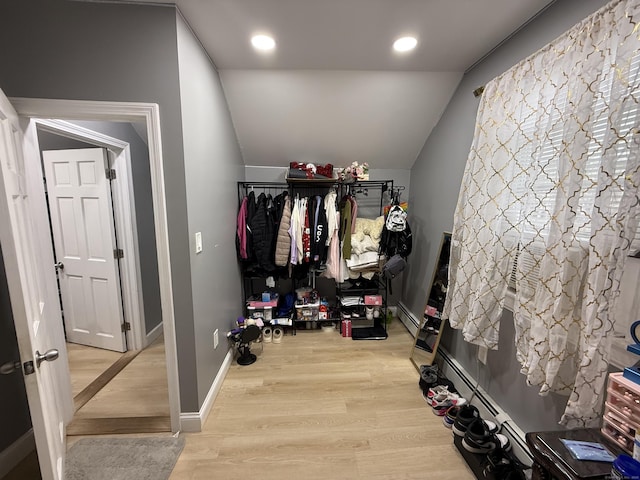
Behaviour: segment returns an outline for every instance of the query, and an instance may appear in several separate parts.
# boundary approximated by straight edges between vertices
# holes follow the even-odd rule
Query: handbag
[[[405,269],[406,265],[406,260],[401,255],[397,254],[391,257],[385,264],[382,270],[383,275],[389,280],[394,278]]]

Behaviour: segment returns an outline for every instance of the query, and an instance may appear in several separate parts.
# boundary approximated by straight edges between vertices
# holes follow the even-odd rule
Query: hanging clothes
[[[247,197],[243,197],[237,218],[236,241],[236,248],[238,256],[241,260],[248,260],[247,251],[247,232],[246,230],[247,226],[246,222],[247,210]]]
[[[351,243],[352,221],[352,213],[353,209],[350,196],[344,196],[340,205],[340,216],[341,220],[340,233],[340,239],[342,243],[342,256],[345,258],[350,258],[351,254]]]
[[[289,196],[285,196],[283,208],[278,228],[274,258],[276,266],[283,267],[287,266],[290,260],[291,244],[291,237],[289,232],[291,223],[291,218],[292,214],[291,209],[291,200]]]
[[[272,252],[273,231],[274,227],[273,222],[272,201],[271,196],[267,197],[263,192],[258,197],[255,214],[251,220],[250,226],[253,237],[253,246],[256,263],[259,268],[267,272],[275,270]]]

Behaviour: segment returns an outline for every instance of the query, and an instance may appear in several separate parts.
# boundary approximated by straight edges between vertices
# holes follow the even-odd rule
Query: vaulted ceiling
[[[431,131],[438,121],[465,71],[553,1],[548,0],[176,0],[159,3],[175,3],[219,70],[245,163],[249,165],[284,166],[291,161],[330,162],[338,166],[367,160],[372,168],[411,168]],[[251,47],[250,38],[257,33],[270,34],[276,41],[276,49],[262,54]],[[393,40],[406,35],[416,36],[418,43],[414,51],[401,54],[393,52]]]

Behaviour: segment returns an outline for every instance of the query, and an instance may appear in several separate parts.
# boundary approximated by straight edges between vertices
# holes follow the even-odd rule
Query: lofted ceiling
[[[217,67],[222,81],[245,164],[261,166],[286,166],[291,161],[317,162],[345,166],[353,161],[369,162],[371,168],[411,168],[431,131],[438,121],[466,70],[553,1],[549,0],[180,0],[166,1],[148,0],[153,3],[175,3]],[[269,34],[276,40],[276,48],[268,53],[258,53],[251,47],[250,38],[255,33]],[[393,40],[404,35],[416,36],[418,44],[414,51],[398,55],[392,49]],[[146,0],[130,0],[141,4]]]

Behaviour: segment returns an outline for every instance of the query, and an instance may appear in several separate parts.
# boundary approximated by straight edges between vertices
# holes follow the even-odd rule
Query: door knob
[[[51,361],[56,360],[59,356],[59,351],[56,349],[51,349],[42,354],[38,351],[36,351],[35,355],[36,367],[40,368],[40,364],[44,361]]]
[[[61,262],[57,262],[54,266],[56,270],[64,270],[64,264]]]
[[[8,362],[1,365],[0,366],[0,374],[7,375],[12,373],[21,369],[21,365],[20,361],[17,361],[13,362]]]

